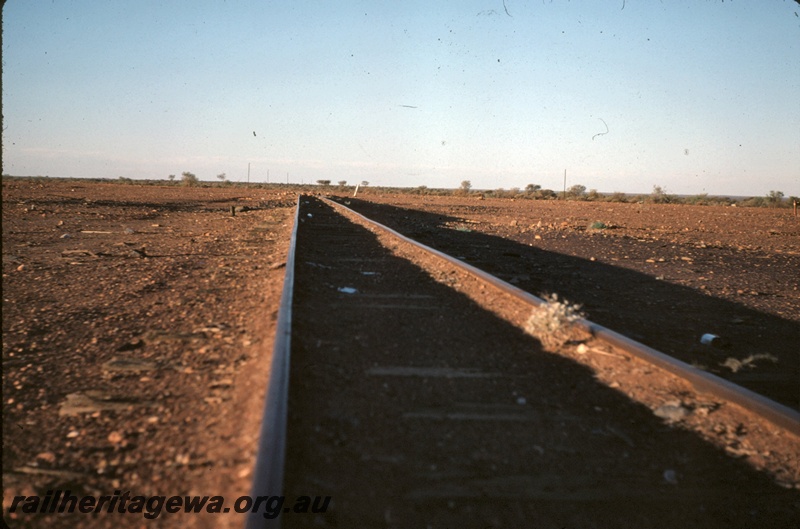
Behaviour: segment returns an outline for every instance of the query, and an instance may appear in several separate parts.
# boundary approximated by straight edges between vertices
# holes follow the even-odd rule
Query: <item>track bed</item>
[[[380,243],[375,233],[337,213],[331,206],[312,198],[302,198],[297,239],[285,491],[286,496],[317,495],[332,497],[328,511],[313,518],[283,516],[284,527],[719,527],[789,526],[799,518],[797,490],[782,489],[769,477],[689,431],[668,425],[648,408],[601,382],[592,369],[567,357],[545,351],[538,341],[457,290],[460,279],[454,272],[448,286],[447,270],[436,280],[427,271]]]

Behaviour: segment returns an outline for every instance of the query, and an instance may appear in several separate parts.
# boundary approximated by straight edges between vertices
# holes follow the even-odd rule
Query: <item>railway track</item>
[[[335,203],[300,196],[289,258],[254,490],[255,495],[331,496],[326,512],[286,513],[270,520],[256,512],[248,521],[249,527],[721,527],[788,526],[800,519],[798,413],[693,369],[590,322],[580,322],[572,341],[546,350],[541,340],[524,332],[523,325],[540,300],[461,263],[419,247]]]

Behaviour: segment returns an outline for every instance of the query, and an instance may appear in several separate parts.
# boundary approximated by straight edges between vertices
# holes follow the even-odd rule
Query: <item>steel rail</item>
[[[301,202],[301,196],[298,196],[297,204],[286,262],[282,293],[277,320],[272,359],[267,392],[251,491],[251,497],[266,496],[282,496],[287,432],[289,376],[291,337],[292,307],[294,287],[295,254]],[[281,516],[269,520],[260,512],[251,512],[246,519],[246,529],[276,528],[281,527]]]
[[[696,390],[710,393],[742,407],[784,429],[800,437],[800,412],[767,398],[748,389],[701,370],[596,323],[585,319],[576,323],[597,338],[649,363],[665,370],[689,382]],[[537,307],[547,302],[541,298],[527,292],[465,262],[412,239],[335,201],[323,198],[325,202],[359,218],[368,224],[441,259],[533,307]]]

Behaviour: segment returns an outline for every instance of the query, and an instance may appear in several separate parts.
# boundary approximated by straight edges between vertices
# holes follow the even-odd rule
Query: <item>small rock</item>
[[[126,358],[114,357],[109,361],[104,363],[102,366],[105,371],[120,372],[129,372],[136,373],[146,371],[151,371],[157,369],[157,364],[153,362],[135,358]]]
[[[68,438],[76,438],[81,434],[76,430],[72,430],[65,436]]]
[[[112,431],[108,436],[107,440],[113,444],[118,444],[123,441],[123,436],[120,432],[116,431]]]
[[[55,462],[56,458],[55,454],[52,452],[47,451],[49,452],[44,452],[37,454],[36,459],[39,460],[44,461],[51,464]]]
[[[91,390],[84,393],[78,393],[68,394],[64,402],[62,402],[59,411],[59,416],[63,416],[78,415],[84,413],[89,413],[93,414],[97,412],[128,409],[135,406],[151,406],[152,402],[140,400],[135,401],[131,400],[122,400],[101,392]]]
[[[689,410],[685,408],[677,401],[670,401],[659,407],[654,410],[655,415],[669,422],[676,422],[682,420],[689,414]]]
[[[678,485],[677,474],[673,469],[668,469],[664,471],[663,476],[664,480],[668,483],[672,485]]]
[[[339,287],[337,290],[340,292],[348,294],[353,294],[357,292],[357,289],[356,289],[352,287]]]
[[[577,353],[582,355],[588,353],[589,351],[589,347],[585,344],[582,343],[577,346],[576,351]]]
[[[136,231],[128,227],[124,229],[124,233],[129,234],[134,234],[135,232]]]
[[[518,397],[516,402],[517,402],[518,405],[525,405],[527,401],[526,402],[526,398],[522,397]]]
[[[117,351],[120,352],[130,351],[138,349],[144,346],[144,342],[141,338],[137,338],[126,343],[117,348]]]
[[[213,382],[208,387],[212,389],[217,388],[225,388],[233,386],[233,380],[229,378],[225,379],[221,379]]]
[[[61,239],[68,239],[72,237],[69,233],[65,233],[60,236]]]

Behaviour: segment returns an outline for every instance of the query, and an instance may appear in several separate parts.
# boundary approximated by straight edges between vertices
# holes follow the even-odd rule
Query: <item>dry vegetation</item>
[[[359,194],[406,194],[428,196],[470,196],[481,199],[492,198],[534,200],[560,200],[594,202],[666,204],[684,204],[688,205],[790,208],[796,203],[800,206],[800,197],[794,196],[786,197],[782,191],[771,190],[763,196],[737,197],[704,194],[690,195],[677,195],[668,193],[664,187],[655,185],[649,194],[626,193],[621,191],[603,192],[577,184],[561,191],[546,189],[537,184],[528,184],[524,188],[474,189],[470,181],[463,181],[458,188],[430,188],[424,185],[415,187],[394,187],[370,186],[367,181],[359,183]],[[248,189],[289,189],[301,193],[330,192],[354,192],[357,185],[347,185],[347,180],[339,180],[334,184],[328,179],[317,180],[316,185],[254,182],[234,182],[223,173],[215,177],[221,181],[204,181],[191,171],[184,171],[179,181],[170,174],[166,180],[133,179],[122,176],[116,179],[82,179],[87,182],[99,183],[108,182],[141,186],[159,186],[168,185],[209,188],[216,187],[244,187]],[[22,179],[39,182],[62,180],[54,177],[36,176],[19,177],[4,175],[3,180]],[[65,179],[72,182],[78,179]]]

